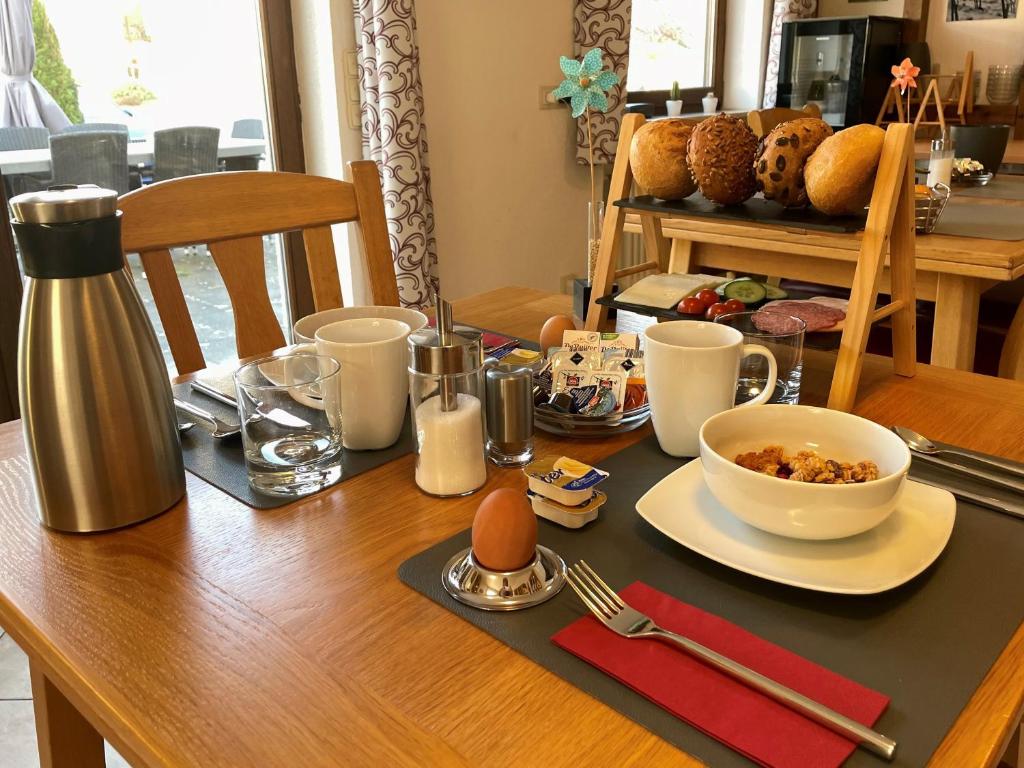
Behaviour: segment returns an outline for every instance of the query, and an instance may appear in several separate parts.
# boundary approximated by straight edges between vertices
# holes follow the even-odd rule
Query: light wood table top
[[[395,570],[404,559],[469,526],[481,495],[452,500],[429,499],[414,488],[412,456],[406,456],[306,500],[272,510],[251,510],[190,474],[187,499],[165,514],[142,525],[105,535],[73,536],[50,533],[36,523],[18,423],[0,425],[0,623],[28,653],[35,673],[47,679],[135,766],[515,765],[697,765],[695,760],[398,582]],[[1024,461],[1024,384],[920,365],[916,379],[895,378],[888,360],[867,356],[857,412],[882,423],[904,423],[934,438]],[[1018,631],[932,760],[936,766],[993,766],[1020,715],[1024,692],[1024,629]],[[535,339],[547,316],[570,311],[569,297],[510,287],[454,303],[457,320]],[[594,463],[650,433],[647,428],[606,441],[565,441],[538,434],[539,452],[562,451]],[[831,355],[811,354],[805,366],[804,401],[821,402],[827,390]],[[519,471],[491,469],[486,489],[524,485]]]
[[[1003,164],[1024,164],[1024,139],[1016,139],[1008,142],[1005,154],[1003,160]],[[919,159],[927,159],[930,153],[930,141],[925,140],[915,142],[915,157]]]

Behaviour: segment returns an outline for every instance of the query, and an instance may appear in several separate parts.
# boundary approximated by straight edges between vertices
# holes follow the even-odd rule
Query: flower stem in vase
[[[591,112],[589,107],[586,111],[587,124],[590,185],[590,202],[588,206],[588,237],[587,268],[588,282],[593,283],[596,267],[597,256],[600,248],[601,226],[603,219],[603,202],[598,209],[596,189],[591,120]]]

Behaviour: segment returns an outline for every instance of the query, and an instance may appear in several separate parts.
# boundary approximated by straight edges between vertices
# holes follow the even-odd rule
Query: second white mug
[[[409,324],[389,318],[360,318],[329,323],[315,332],[317,353],[335,358],[341,364],[340,391],[343,447],[354,450],[371,450],[389,447],[397,441],[405,420],[408,394],[407,357],[407,338],[410,332]]]
[[[765,390],[739,408],[766,403],[774,391],[777,374],[776,360],[768,349],[759,345],[743,344],[743,334],[734,328],[710,322],[682,320],[649,326],[645,332],[645,356],[646,382],[653,426],[662,450],[670,455],[679,457],[699,455],[698,436],[701,425],[709,417],[733,407],[741,360],[751,355],[764,355],[770,366]]]

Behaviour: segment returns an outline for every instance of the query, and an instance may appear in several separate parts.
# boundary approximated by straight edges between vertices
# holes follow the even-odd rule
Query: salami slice
[[[843,310],[813,301],[799,300],[780,300],[767,303],[762,309],[767,316],[773,312],[785,314],[800,318],[807,324],[807,332],[824,330],[832,327],[845,318],[846,314]],[[760,330],[764,330],[758,324],[757,315],[754,319],[755,324]],[[774,324],[773,320],[768,319],[760,321],[770,324]]]

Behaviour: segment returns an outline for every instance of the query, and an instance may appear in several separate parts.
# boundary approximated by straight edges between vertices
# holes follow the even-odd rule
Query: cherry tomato
[[[706,308],[703,302],[695,297],[686,297],[677,305],[677,311],[681,313],[695,315],[703,314]]]
[[[702,303],[705,309],[720,301],[720,297],[713,289],[705,288],[698,292],[695,297],[697,299]]]
[[[746,310],[746,305],[737,299],[729,299],[723,303],[728,313],[742,312]]]
[[[711,305],[707,308],[705,316],[708,320],[712,320],[723,314],[727,314],[729,311],[725,303],[720,302]]]

